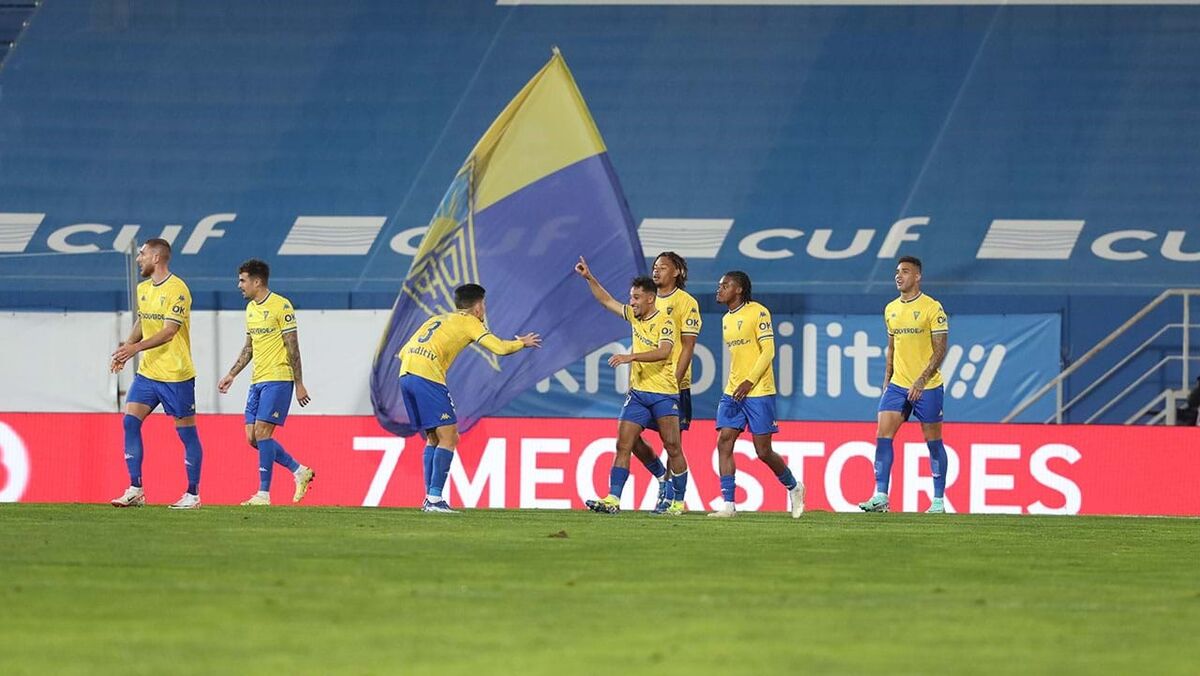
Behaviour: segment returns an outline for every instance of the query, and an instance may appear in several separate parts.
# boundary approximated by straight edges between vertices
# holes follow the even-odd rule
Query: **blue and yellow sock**
[[[677,475],[673,475],[670,480],[673,491],[670,499],[673,501],[679,501],[683,500],[686,493],[688,476],[687,470]]]
[[[610,471],[609,494],[620,499],[625,484],[629,476],[629,469],[613,466]]]
[[[198,495],[198,487],[200,480],[203,451],[196,426],[176,427],[177,433],[184,445],[185,453],[185,466],[188,483],[187,492],[193,495]]]
[[[780,474],[776,475],[781,484],[789,491],[796,488],[797,481],[789,467]]]
[[[927,446],[930,452],[931,466],[931,472],[933,480],[935,498],[940,498],[944,497],[946,482],[947,455],[943,441],[939,440],[927,441]]]
[[[300,465],[284,448],[279,442],[276,442],[275,462],[280,465],[283,466],[291,472],[295,472],[299,469]]]
[[[269,492],[272,478],[276,452],[278,445],[274,440],[269,438],[256,441],[259,458],[259,466],[258,468],[260,480],[259,485],[259,491]]]
[[[454,456],[454,451],[437,447],[434,453],[429,490],[428,495],[435,498],[442,498],[445,485],[447,481],[450,467]]]
[[[735,475],[722,475],[720,478],[720,488],[723,500],[727,503],[733,504],[735,501],[736,486]]]
[[[130,485],[134,487],[142,487],[142,464],[144,452],[141,430],[143,422],[135,416],[126,414],[123,421],[124,437],[124,456],[130,478]]]
[[[655,458],[650,462],[644,462],[642,463],[650,473],[658,479],[662,479],[667,472],[666,468],[659,458]]]
[[[880,493],[887,493],[889,488],[891,471],[894,457],[893,439],[887,438],[877,438],[874,468],[875,469],[876,491]]]
[[[423,466],[424,488],[426,494],[428,494],[431,485],[436,447],[433,445],[426,445],[423,454]]]

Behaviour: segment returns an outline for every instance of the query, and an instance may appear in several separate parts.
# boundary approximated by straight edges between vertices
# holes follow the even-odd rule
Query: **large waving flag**
[[[453,289],[468,282],[485,286],[489,329],[503,339],[531,331],[543,335],[543,347],[500,358],[474,344],[460,355],[447,376],[462,432],[500,408],[524,390],[604,344],[627,335],[630,329],[595,302],[586,285],[572,269],[581,254],[619,299],[633,276],[645,273],[645,262],[630,212],[598,130],[566,64],[556,48],[550,61],[519,91],[470,152],[440,204],[402,286],[372,369],[372,399],[379,423],[393,433],[408,436],[418,431],[410,425],[398,388],[399,349],[429,316],[454,310]]]

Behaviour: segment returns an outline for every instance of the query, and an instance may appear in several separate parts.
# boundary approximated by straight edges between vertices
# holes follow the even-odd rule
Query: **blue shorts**
[[[727,394],[723,394],[718,404],[716,425],[717,429],[732,428],[741,431],[748,426],[752,435],[774,434],[778,432],[775,409],[775,395],[747,397],[740,401]]]
[[[175,418],[185,418],[195,415],[195,378],[178,382],[163,382],[136,374],[126,396],[126,403],[139,403],[149,406],[152,411],[161,403],[165,412]]]
[[[400,377],[400,387],[404,405],[410,421],[413,426],[423,430],[429,430],[446,425],[456,424],[457,420],[454,405],[447,386],[413,374],[405,374]]]
[[[628,394],[619,416],[619,420],[632,422],[644,428],[657,430],[657,419],[669,416],[679,417],[681,413],[680,408],[680,399],[678,395],[668,394],[652,393],[631,389]]]
[[[921,397],[915,404],[907,399],[908,389],[890,382],[881,399],[878,407],[878,411],[896,411],[901,413],[906,422],[913,413],[920,423],[937,423],[943,421],[944,386],[924,390]]]
[[[256,421],[262,421],[282,426],[287,418],[294,391],[294,383],[290,381],[266,381],[251,384],[248,394],[244,420],[247,425],[252,424]]]

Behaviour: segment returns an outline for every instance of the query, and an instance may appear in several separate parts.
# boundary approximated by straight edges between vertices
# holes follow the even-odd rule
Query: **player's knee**
[[[770,444],[761,445],[756,444],[754,449],[759,460],[765,460],[773,454],[773,450]]]
[[[454,450],[457,446],[459,440],[459,436],[456,431],[450,430],[437,434],[437,447],[449,450]]]
[[[253,448],[258,449],[258,442],[256,438],[255,438],[253,434],[249,434],[246,439],[248,444]]]
[[[136,433],[140,431],[142,424],[142,420],[134,415],[126,414],[123,420],[123,428],[126,433]]]

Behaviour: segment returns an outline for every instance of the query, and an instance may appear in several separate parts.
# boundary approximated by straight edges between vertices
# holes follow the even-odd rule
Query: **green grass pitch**
[[[724,522],[693,514],[673,519],[630,512],[614,516],[544,511],[471,511],[457,515],[426,515],[413,510],[274,507],[263,509],[208,507],[192,512],[71,505],[0,505],[0,674],[201,673],[673,674],[864,673],[1197,673],[1200,669],[1200,522],[1187,519],[809,513],[797,522],[782,514],[745,514]]]

